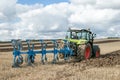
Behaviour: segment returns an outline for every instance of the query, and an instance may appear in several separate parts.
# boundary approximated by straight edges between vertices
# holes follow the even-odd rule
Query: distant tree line
[[[106,39],[120,39],[120,37],[109,37]]]

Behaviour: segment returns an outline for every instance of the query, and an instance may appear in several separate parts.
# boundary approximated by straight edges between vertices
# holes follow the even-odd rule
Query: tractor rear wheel
[[[94,45],[93,48],[93,54],[94,52],[93,57],[99,58],[97,57],[100,57],[100,49],[98,45]]]

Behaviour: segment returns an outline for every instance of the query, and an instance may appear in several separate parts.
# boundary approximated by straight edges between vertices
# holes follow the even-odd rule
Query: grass
[[[25,62],[21,67],[22,68],[13,68],[11,67],[12,63],[12,52],[7,52],[9,53],[5,52],[6,53],[2,52],[4,53],[0,53],[0,80],[119,80],[120,78],[120,65],[116,65],[113,67],[99,67],[101,68],[91,67],[93,66],[86,68],[88,69],[82,70],[81,70],[79,66],[72,66],[71,63],[64,63],[64,62],[60,64],[54,64],[54,65],[49,62],[45,65],[42,65],[40,62],[40,56],[37,55],[36,61],[34,65],[34,66],[30,67],[32,66],[26,66]],[[49,59],[47,60],[50,61],[52,60],[52,55],[48,55]]]

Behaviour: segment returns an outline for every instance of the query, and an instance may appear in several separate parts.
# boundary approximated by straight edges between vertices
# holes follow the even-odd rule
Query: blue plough
[[[55,62],[59,60],[58,53],[59,55],[59,53],[64,55],[64,60],[68,60],[70,56],[71,57],[73,55],[73,51],[69,46],[69,42],[67,40],[63,40],[64,44],[63,48],[58,48],[59,44],[58,44],[57,40],[51,40],[54,46],[52,50],[48,50],[46,49],[47,45],[47,43],[45,43],[45,41],[41,39],[40,41],[39,39],[39,41],[41,45],[41,46],[40,50],[34,50],[34,44],[32,44],[32,48],[31,46],[30,48],[32,40],[26,40],[28,48],[28,50],[26,51],[22,51],[22,47],[23,49],[22,45],[22,41],[20,39],[18,40],[12,39],[14,40],[11,40],[13,47],[13,63],[12,67],[18,67],[23,63],[23,59],[22,54],[27,54],[26,58],[25,56],[25,61],[28,65],[32,65],[30,64],[34,63],[35,59],[35,55],[37,54],[41,54],[41,60],[42,64],[45,64],[45,60],[46,62],[47,60],[46,54],[49,53],[53,53],[54,55],[52,63],[55,64],[53,63],[57,63]]]

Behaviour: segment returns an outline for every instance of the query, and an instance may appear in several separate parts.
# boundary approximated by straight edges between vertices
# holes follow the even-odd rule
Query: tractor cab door
[[[77,33],[75,32],[67,32],[66,35],[66,39],[78,39]]]
[[[84,32],[85,35],[86,33],[85,38],[85,39],[89,41],[91,44],[93,41],[93,36],[91,32]]]
[[[88,39],[87,34],[87,32],[83,31],[77,33],[78,39],[83,39],[87,40]]]
[[[78,39],[84,39],[89,41],[90,42],[94,41],[93,40],[93,36],[91,32],[86,31],[82,31],[77,33]]]

